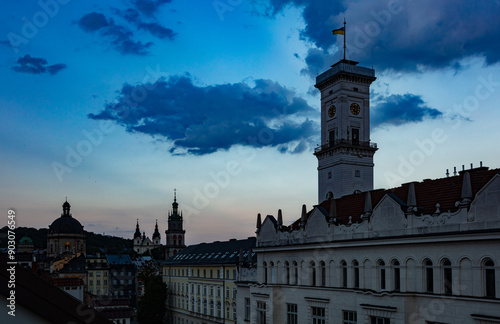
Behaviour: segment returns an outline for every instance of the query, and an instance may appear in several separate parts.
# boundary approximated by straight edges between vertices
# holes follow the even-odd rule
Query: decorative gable
[[[407,221],[404,213],[401,208],[401,205],[388,195],[385,195],[375,207],[371,216],[370,221],[369,229],[374,232],[395,232],[394,235],[402,234],[407,226]]]
[[[312,212],[307,221],[305,228],[306,237],[311,238],[326,239],[328,235],[329,226],[326,220],[326,216],[316,207]]]

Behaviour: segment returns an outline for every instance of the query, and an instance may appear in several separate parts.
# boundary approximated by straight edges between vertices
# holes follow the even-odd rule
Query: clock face
[[[350,110],[352,114],[357,115],[360,113],[360,108],[359,104],[355,103],[352,103],[350,107]]]
[[[329,117],[334,117],[335,113],[336,113],[336,109],[335,105],[331,105],[328,110],[328,113]]]

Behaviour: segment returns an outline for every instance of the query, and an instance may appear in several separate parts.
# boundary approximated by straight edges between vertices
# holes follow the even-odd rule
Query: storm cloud
[[[325,11],[325,1],[315,0],[269,0],[268,15],[276,15],[288,6],[303,7],[303,15],[306,25],[300,34],[304,39],[313,43],[315,47],[325,52],[331,51],[331,46],[335,44],[341,51],[343,36],[332,35],[331,31],[343,26],[344,17],[347,17],[346,34],[348,58],[362,62],[367,66],[373,65],[382,70],[409,71],[420,71],[424,69],[460,68],[459,60],[470,57],[484,57],[486,64],[491,65],[500,61],[500,11],[500,1],[440,1],[432,0],[412,1],[408,0],[382,1],[363,0],[350,2],[340,1],[330,1]],[[315,52],[310,52],[306,60],[311,76],[316,67]]]
[[[103,110],[96,114],[89,114],[88,118],[111,120],[125,127],[129,132],[146,134],[171,141],[172,147],[170,151],[174,154],[190,154],[201,155],[229,149],[237,145],[256,147],[274,147],[280,152],[296,153],[312,148],[313,142],[317,141],[318,125],[307,117],[318,115],[317,111],[310,106],[292,90],[286,88],[276,82],[261,79],[255,80],[253,86],[243,83],[202,86],[194,85],[190,76],[173,76],[167,79],[161,79],[155,82],[135,85],[124,84],[115,102],[106,104]]]
[[[52,65],[48,65],[47,59],[41,58],[33,57],[27,53],[24,57],[19,57],[17,61],[17,65],[13,66],[12,69],[17,72],[35,74],[39,74],[48,73],[52,75],[56,74],[67,67],[66,64],[59,63]]]
[[[426,104],[420,96],[412,94],[405,94],[403,95],[391,95],[387,97],[383,97],[379,95],[375,96],[375,103],[371,112],[371,127],[374,128],[393,125],[398,126],[409,123],[421,122],[427,119],[434,119],[443,117],[443,113],[436,109],[427,106]]]

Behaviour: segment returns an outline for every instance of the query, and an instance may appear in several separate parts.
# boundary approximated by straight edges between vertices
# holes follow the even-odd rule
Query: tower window
[[[355,170],[354,174],[356,178],[357,176],[359,179],[360,175],[360,170]]]
[[[333,194],[330,190],[326,195],[326,199],[332,199],[333,198]]]
[[[358,88],[356,86],[355,88],[354,86],[353,91],[358,92]]]
[[[333,94],[333,90],[330,90],[329,93],[329,95]]]
[[[328,179],[331,179],[332,177],[332,173],[330,172],[328,172]]]
[[[355,145],[359,145],[359,129],[357,128],[353,128],[352,131],[352,144]]]
[[[330,130],[329,133],[329,144],[330,146],[334,145],[335,141],[335,132],[334,130]]]

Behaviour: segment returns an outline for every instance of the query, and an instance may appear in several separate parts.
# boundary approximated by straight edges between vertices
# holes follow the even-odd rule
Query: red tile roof
[[[427,179],[421,182],[414,182],[417,206],[422,214],[433,214],[436,210],[436,204],[440,204],[440,212],[456,211],[455,203],[461,200],[462,185],[464,172],[460,172],[459,175],[450,177],[431,180]],[[341,219],[340,224],[347,224],[349,221],[349,216],[352,216],[352,223],[362,222],[361,216],[364,212],[364,208],[366,193],[361,193],[344,196],[335,200],[336,204],[337,217]],[[467,170],[470,175],[473,196],[472,201],[478,191],[488,183],[495,175],[500,173],[500,169],[495,169],[489,170],[485,167]],[[375,207],[386,194],[391,194],[400,199],[405,207],[407,203],[409,182],[399,187],[388,189],[379,189],[371,191],[372,206]],[[319,204],[329,215],[331,200],[325,200]],[[287,228],[299,229],[300,218]],[[307,218],[311,215],[312,210],[307,213]]]

